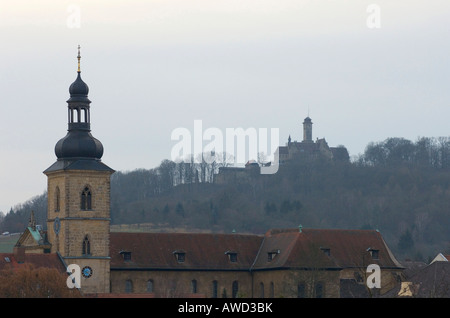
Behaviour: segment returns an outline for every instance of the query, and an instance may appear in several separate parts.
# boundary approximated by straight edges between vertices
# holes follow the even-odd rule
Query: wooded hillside
[[[272,228],[287,227],[322,228],[378,229],[398,259],[410,258],[427,261],[440,252],[450,252],[450,138],[437,138],[421,138],[414,142],[400,138],[391,138],[381,142],[368,144],[364,154],[347,163],[333,163],[326,160],[302,160],[286,163],[273,175],[257,175],[240,184],[219,185],[211,182],[217,167],[210,164],[178,163],[164,160],[159,167],[152,169],[139,169],[129,172],[116,172],[111,178],[111,210],[112,224],[152,223],[156,228],[173,229],[180,227],[226,233],[237,232],[263,233]],[[46,192],[12,209],[0,223],[0,231],[23,231],[28,221],[30,210],[34,210],[39,223],[45,226],[46,212]]]

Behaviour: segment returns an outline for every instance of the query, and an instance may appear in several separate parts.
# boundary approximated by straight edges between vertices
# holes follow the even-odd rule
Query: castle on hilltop
[[[290,134],[287,143],[283,146],[279,146],[274,153],[275,163],[267,163],[266,165],[276,164],[283,165],[289,162],[294,162],[304,159],[311,160],[326,159],[332,162],[349,162],[349,154],[347,150],[344,146],[330,147],[324,138],[313,141],[312,136],[312,121],[309,116],[304,119],[303,126],[303,140],[299,142],[297,141],[292,141]],[[220,167],[219,172],[215,177],[214,181],[218,184],[232,184],[249,182],[260,175],[260,164],[254,160],[249,160],[244,167]]]
[[[304,119],[303,126],[303,140],[300,142],[291,140],[291,136],[289,135],[288,141],[285,146],[278,147],[275,158],[278,156],[280,164],[282,164],[292,160],[297,160],[301,158],[307,158],[316,159],[321,157],[336,161],[349,161],[349,154],[346,148],[342,146],[336,147],[329,147],[324,137],[321,139],[317,138],[314,142],[312,136],[312,127],[313,123],[309,116]]]

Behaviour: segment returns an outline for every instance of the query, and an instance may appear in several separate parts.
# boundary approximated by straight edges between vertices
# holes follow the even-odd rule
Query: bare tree
[[[53,268],[36,268],[29,264],[24,264],[17,268],[6,268],[0,271],[0,278],[1,282],[0,287],[0,297],[5,298],[67,298],[82,297],[79,291],[75,289],[69,289],[66,284],[67,274],[59,272],[59,271]]]

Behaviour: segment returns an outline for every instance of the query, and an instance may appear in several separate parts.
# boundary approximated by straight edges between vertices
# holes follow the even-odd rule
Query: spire
[[[75,81],[71,84],[69,88],[70,98],[67,102],[81,102],[86,104],[90,104],[90,100],[88,98],[89,88],[87,84],[81,79],[81,69],[80,62],[81,58],[80,49],[80,45],[78,45],[78,53],[77,57],[78,63],[77,77]]]
[[[103,152],[103,147],[100,141],[94,138],[90,133],[90,101],[88,97],[89,90],[88,85],[81,79],[80,58],[81,60],[80,45],[78,45],[78,67],[77,76],[74,82],[70,85],[69,89],[70,97],[67,101],[68,105],[68,134],[57,143],[55,147],[55,152],[58,159],[77,158],[82,158],[101,159]]]
[[[78,57],[77,55],[78,63],[78,71],[76,72],[81,73],[80,66],[81,55],[80,54],[80,45],[78,45]]]
[[[34,230],[36,230],[36,222],[34,214],[34,212],[32,209],[28,225],[28,227],[30,227]]]

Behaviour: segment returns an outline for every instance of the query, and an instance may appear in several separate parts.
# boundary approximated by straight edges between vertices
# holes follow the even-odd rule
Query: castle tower
[[[59,253],[67,265],[72,264],[79,265],[82,273],[81,278],[81,290],[85,293],[102,293],[109,292],[110,286],[110,266],[109,243],[110,219],[110,176],[115,171],[102,163],[103,147],[100,141],[93,137],[90,132],[90,101],[88,97],[89,87],[81,80],[80,61],[80,51],[78,46],[78,72],[76,80],[69,87],[70,97],[68,101],[68,131],[66,136],[57,142],[55,149],[57,161],[44,171],[48,179],[48,196],[47,231],[52,253]]]
[[[312,122],[310,117],[306,117],[304,120],[303,125],[303,142],[313,142],[312,137]]]

